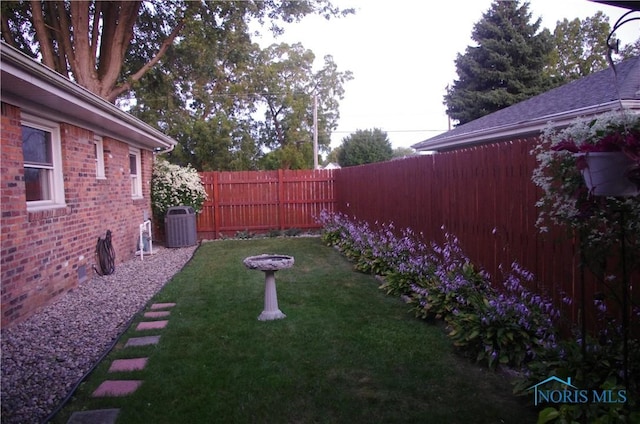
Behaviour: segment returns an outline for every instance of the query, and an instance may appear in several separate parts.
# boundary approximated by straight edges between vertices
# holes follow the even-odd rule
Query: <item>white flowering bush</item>
[[[560,129],[555,128],[553,124],[548,125],[543,132],[540,143],[533,149],[538,165],[533,174],[532,179],[535,184],[542,189],[542,195],[537,204],[539,211],[537,225],[540,231],[546,232],[549,224],[563,225],[578,231],[587,247],[606,249],[613,244],[619,244],[621,213],[623,213],[627,234],[640,234],[640,196],[623,197],[612,197],[594,196],[590,194],[580,171],[580,158],[575,155],[575,149],[567,148],[568,145],[578,146],[580,151],[588,151],[590,146],[597,149],[604,144],[613,144],[611,140],[624,139],[619,135],[626,128],[640,126],[640,115],[615,111],[602,114],[596,117],[578,119],[568,127]]]
[[[155,160],[152,177],[151,196],[152,205],[154,216],[161,221],[169,208],[176,206],[192,206],[196,212],[200,212],[203,204],[207,197],[206,192],[199,175],[195,169],[190,166],[184,167],[172,164],[164,160]]]

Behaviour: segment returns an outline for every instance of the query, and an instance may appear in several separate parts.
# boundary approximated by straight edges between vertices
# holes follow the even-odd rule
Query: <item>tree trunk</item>
[[[180,22],[164,42],[154,57],[137,71],[128,77],[125,82],[118,84],[127,50],[134,35],[134,29],[143,1],[110,1],[76,0],[68,2],[31,0],[30,4],[34,26],[42,55],[42,63],[68,78],[72,76],[77,83],[97,95],[113,103],[120,94],[130,90],[132,82],[137,81],[162,58],[184,26],[184,22]],[[93,16],[89,16],[93,6]]]

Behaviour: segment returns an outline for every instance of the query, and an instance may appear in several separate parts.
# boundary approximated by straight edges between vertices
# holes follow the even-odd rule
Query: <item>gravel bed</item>
[[[198,246],[170,249],[154,245],[155,255],[145,256],[142,262],[139,257],[117,265],[114,274],[107,276],[97,276],[62,296],[54,303],[39,311],[25,321],[3,330],[1,334],[1,423],[6,424],[21,424],[40,423],[52,413],[84,375],[89,371],[124,330],[131,319],[164,285],[175,274],[189,261]]]

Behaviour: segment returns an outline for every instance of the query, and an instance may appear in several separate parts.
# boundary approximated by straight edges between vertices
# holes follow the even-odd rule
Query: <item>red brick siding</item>
[[[132,200],[129,172],[129,146],[122,141],[108,138],[103,139],[105,169],[106,179],[96,179],[93,131],[60,122],[61,143],[66,208],[27,212],[19,108],[2,103],[1,160],[0,192],[1,200],[1,242],[0,246],[2,327],[22,320],[63,293],[78,285],[78,268],[84,266],[89,279],[94,274],[95,248],[98,237],[111,230],[117,263],[131,259],[136,249],[138,227],[146,213],[151,217],[150,198],[150,183],[153,154],[145,149],[141,151],[143,186],[143,199]]]

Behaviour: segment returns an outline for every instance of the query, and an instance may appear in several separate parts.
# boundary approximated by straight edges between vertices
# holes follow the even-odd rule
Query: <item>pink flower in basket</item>
[[[576,154],[576,165],[582,173],[589,188],[594,194],[607,195],[613,195],[619,191],[607,181],[607,187],[594,183],[595,175],[601,173],[609,178],[609,173],[606,165],[602,164],[603,153],[618,152],[623,153],[622,158],[619,154],[608,167],[612,171],[626,179],[627,189],[620,188],[622,195],[636,195],[640,190],[640,115],[627,115],[628,119],[618,123],[610,123],[603,128],[596,130],[594,136],[578,141],[570,137],[564,139],[551,148],[555,151],[567,151]],[[597,121],[593,120],[588,127],[593,127]],[[599,164],[595,165],[594,160],[598,160]]]

